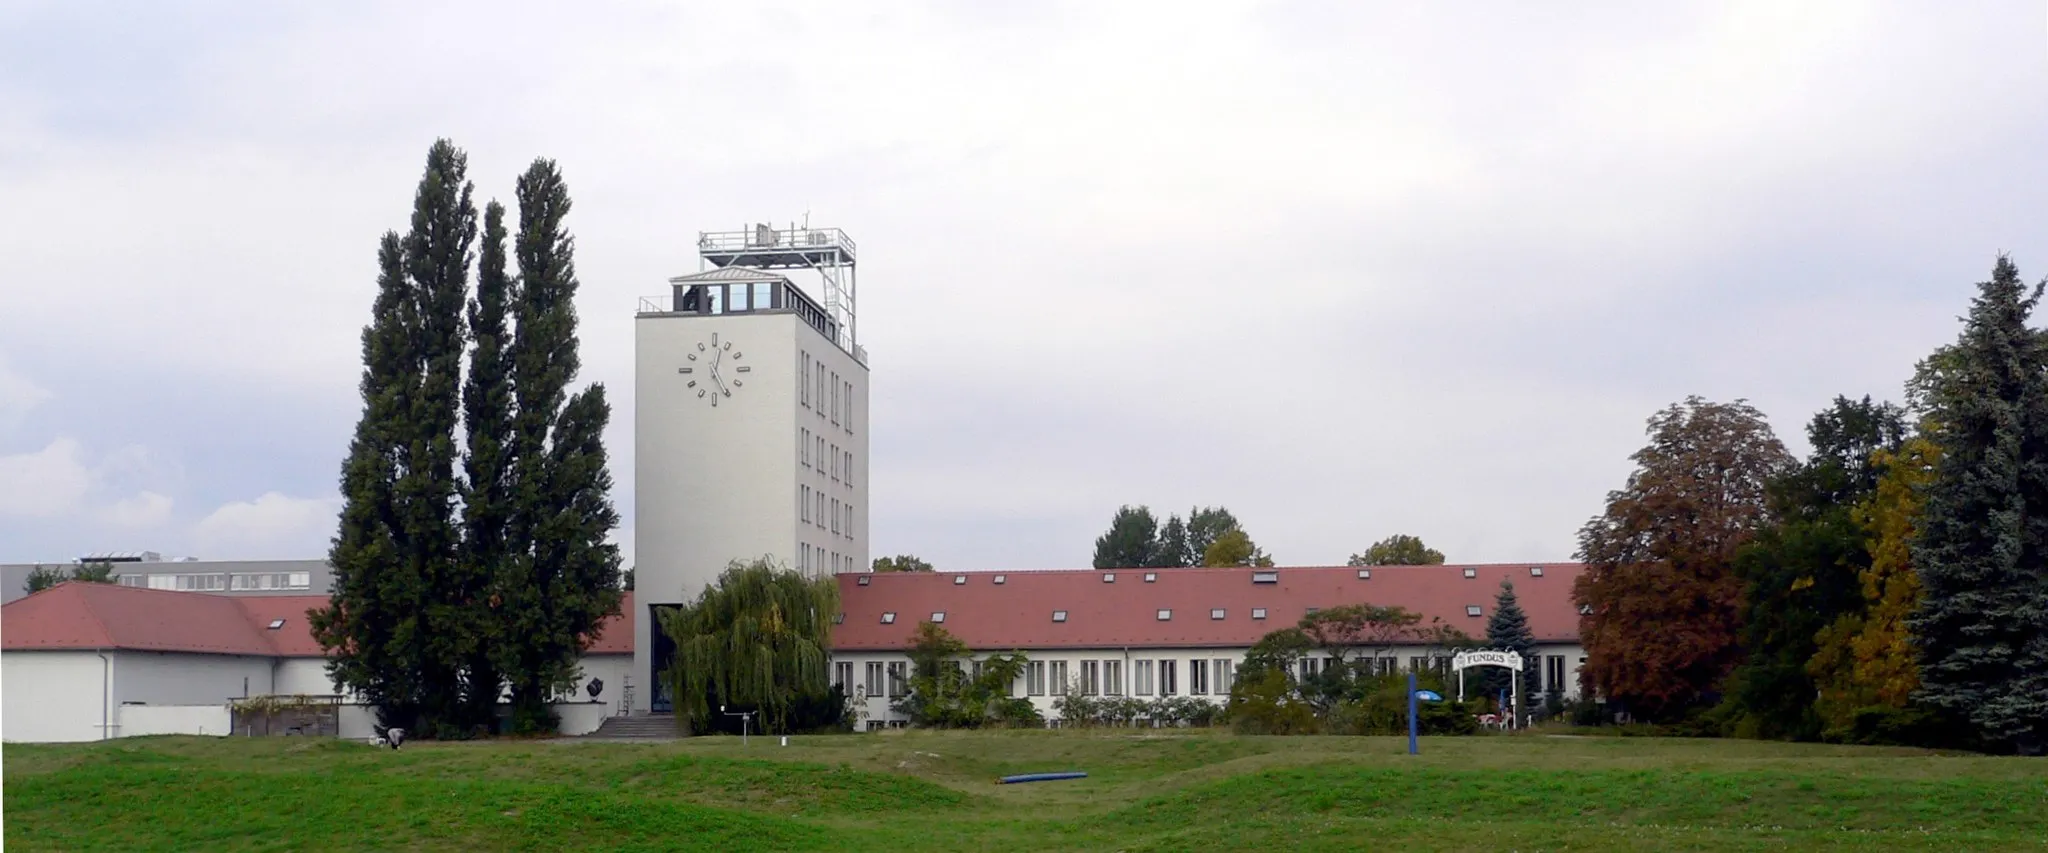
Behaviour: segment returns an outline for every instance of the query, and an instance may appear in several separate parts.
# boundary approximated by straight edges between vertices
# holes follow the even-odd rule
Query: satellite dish
[[[598,678],[593,678],[588,684],[586,689],[589,696],[594,700],[602,692],[603,686],[602,680]]]

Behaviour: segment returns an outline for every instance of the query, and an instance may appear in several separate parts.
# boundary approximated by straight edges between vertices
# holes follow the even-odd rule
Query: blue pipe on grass
[[[1088,775],[1084,772],[1054,772],[1048,773],[1023,774],[1001,777],[998,784],[1006,784],[1084,778]]]

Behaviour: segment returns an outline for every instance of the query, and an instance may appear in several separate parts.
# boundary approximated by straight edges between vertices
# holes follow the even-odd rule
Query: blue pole
[[[1417,700],[1416,693],[1417,689],[1415,673],[1411,670],[1408,674],[1408,694],[1409,754],[1413,755],[1418,754],[1417,729]]]

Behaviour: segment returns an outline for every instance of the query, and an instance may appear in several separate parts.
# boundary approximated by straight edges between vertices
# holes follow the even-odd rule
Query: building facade
[[[193,558],[166,559],[156,552],[89,554],[69,562],[50,564],[0,564],[0,604],[26,596],[27,577],[38,567],[68,571],[82,564],[106,563],[111,569],[117,584],[163,590],[207,592],[231,595],[267,596],[326,595],[331,589],[332,569],[324,559],[286,560],[200,560]]]
[[[864,351],[854,338],[849,279],[853,244],[835,229],[766,229],[702,237],[701,254],[718,268],[671,279],[669,295],[642,299],[635,323],[635,580],[643,611],[635,614],[634,710],[666,711],[670,704],[660,678],[674,647],[660,634],[654,610],[690,603],[734,561],[763,558],[817,577],[868,570],[868,372]],[[777,269],[818,269],[822,294],[809,293]]]

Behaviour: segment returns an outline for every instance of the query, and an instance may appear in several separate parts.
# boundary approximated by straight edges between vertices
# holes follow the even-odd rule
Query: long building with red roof
[[[832,676],[851,695],[858,724],[868,729],[904,724],[889,707],[907,688],[911,639],[921,622],[937,623],[980,655],[1021,651],[1030,659],[1012,694],[1030,698],[1048,719],[1057,718],[1052,700],[1069,688],[1097,696],[1196,696],[1218,701],[1228,693],[1237,663],[1257,640],[1319,609],[1362,603],[1395,605],[1420,613],[1426,624],[1447,626],[1481,639],[1503,581],[1512,583],[1536,641],[1532,687],[1573,697],[1582,654],[1571,587],[1583,569],[1567,562],[1484,565],[1163,569],[839,574],[841,612],[834,618]],[[239,596],[69,582],[0,607],[0,654],[6,687],[0,737],[10,741],[85,740],[169,731],[226,734],[225,704],[250,695],[337,695],[305,615],[328,600],[322,595]],[[590,730],[605,717],[634,712],[634,693],[647,682],[633,669],[635,625],[647,608],[628,592],[620,613],[600,627],[582,663],[583,677],[567,704],[576,732]],[[1450,650],[1411,642],[1367,651],[1385,671],[1442,665]],[[367,732],[366,712],[356,727],[345,736]]]

